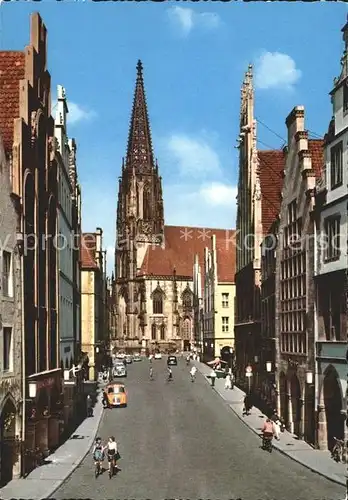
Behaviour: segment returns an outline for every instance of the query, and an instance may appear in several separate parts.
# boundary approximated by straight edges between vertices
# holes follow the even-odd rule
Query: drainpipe
[[[21,461],[22,477],[25,473],[25,449],[26,427],[26,373],[25,338],[25,323],[24,306],[25,302],[24,297],[24,228],[23,212],[20,217],[21,218],[20,225],[20,234],[23,241],[17,241],[20,258],[20,263],[21,285],[20,291],[21,295],[21,326],[22,330],[21,332],[22,366],[22,448]]]

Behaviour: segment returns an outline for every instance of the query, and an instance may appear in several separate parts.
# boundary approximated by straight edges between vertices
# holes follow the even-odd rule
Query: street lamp
[[[35,382],[29,382],[29,398],[34,399],[36,398],[37,390],[37,383]]]
[[[313,372],[309,371],[307,371],[306,374],[306,382],[308,385],[312,385],[313,383]]]

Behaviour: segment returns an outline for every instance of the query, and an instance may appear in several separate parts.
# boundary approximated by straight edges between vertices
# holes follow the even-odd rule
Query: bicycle
[[[331,453],[331,457],[338,463],[338,462],[342,462],[342,459],[344,451],[344,440],[339,439],[335,437],[334,438],[333,438],[335,441],[336,442],[333,448]]]
[[[195,382],[196,375],[191,373],[190,376],[191,374],[191,382]]]
[[[97,462],[96,460],[95,467],[95,478],[97,478],[101,473],[101,462],[99,459]]]
[[[97,478],[102,472],[102,463],[104,459],[104,455],[103,453],[95,456],[94,455],[95,465],[95,478]],[[99,456],[99,458],[96,457]]]
[[[115,458],[111,458],[109,462],[109,478],[110,480],[113,476],[115,472]]]
[[[272,453],[273,445],[272,446],[273,435],[265,435],[264,433],[261,435],[262,439],[262,446],[263,450],[267,451],[270,453]]]

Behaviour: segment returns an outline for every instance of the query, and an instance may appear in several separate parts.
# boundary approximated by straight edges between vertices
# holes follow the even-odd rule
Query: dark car
[[[169,355],[171,356],[168,356],[167,364],[168,366],[171,365],[175,365],[176,367],[177,363],[177,357],[173,355]]]

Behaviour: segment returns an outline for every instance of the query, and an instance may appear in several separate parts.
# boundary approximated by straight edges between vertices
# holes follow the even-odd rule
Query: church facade
[[[165,225],[161,178],[157,161],[153,153],[150,126],[145,95],[142,63],[138,61],[135,91],[126,156],[123,160],[119,186],[116,229],[117,237],[115,252],[115,296],[117,316],[116,337],[111,341],[112,348],[127,350],[140,350],[150,352],[180,349],[192,347],[194,343],[194,316],[193,271],[195,254],[204,266],[204,248],[209,246],[214,229],[173,226]],[[231,238],[235,233],[231,230],[220,230],[220,239],[226,239],[226,249],[231,250]]]

